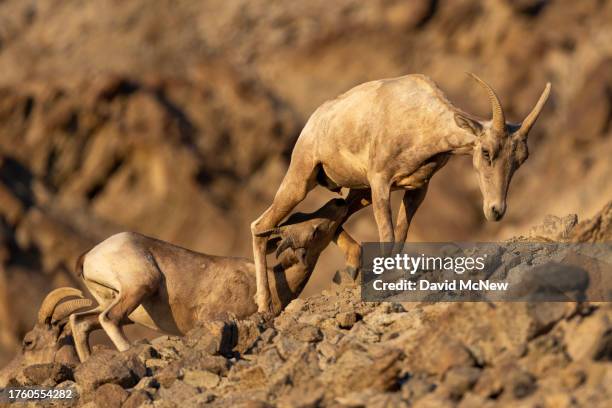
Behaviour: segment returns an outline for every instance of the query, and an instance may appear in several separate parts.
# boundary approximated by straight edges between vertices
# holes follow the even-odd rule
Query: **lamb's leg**
[[[409,227],[413,217],[420,205],[423,201],[427,191],[427,184],[423,187],[415,190],[406,190],[403,197],[398,214],[394,235],[395,240],[394,253],[398,253],[402,251],[406,240]]]
[[[267,237],[258,235],[263,232],[278,225],[308,193],[316,184],[316,173],[314,164],[309,164],[304,161],[298,162],[292,162],[276,194],[272,204],[260,217],[251,224],[251,228],[253,239],[253,245],[254,261],[256,269],[256,302],[260,313],[272,312],[271,295],[268,281],[266,251]]]
[[[98,307],[90,311],[72,314],[69,318],[69,323],[73,339],[79,360],[83,362],[88,359],[91,353],[88,340],[91,332],[100,328],[99,315],[101,311]]]

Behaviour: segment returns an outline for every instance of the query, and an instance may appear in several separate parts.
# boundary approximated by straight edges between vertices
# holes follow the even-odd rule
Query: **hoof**
[[[353,286],[357,284],[357,280],[360,273],[360,268],[347,267],[343,270],[337,270],[333,278],[334,283],[340,286]]]
[[[346,269],[346,273],[355,281],[357,279],[359,272],[358,268],[351,267],[347,267]]]

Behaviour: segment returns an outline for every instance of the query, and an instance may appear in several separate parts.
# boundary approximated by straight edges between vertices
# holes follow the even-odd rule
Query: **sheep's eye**
[[[33,346],[34,344],[34,340],[24,339],[23,343],[23,347],[26,349],[31,349]]]
[[[491,156],[488,150],[484,149],[482,149],[482,155],[485,160],[490,163],[492,162],[491,157]]]

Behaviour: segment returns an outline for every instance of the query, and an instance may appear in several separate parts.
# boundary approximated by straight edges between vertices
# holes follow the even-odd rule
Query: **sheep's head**
[[[315,212],[306,214],[302,213],[293,214],[279,227],[266,231],[262,235],[275,235],[274,239],[270,240],[270,248],[276,247],[276,255],[280,263],[285,267],[298,263],[309,268],[313,267],[322,251],[326,248],[334,237],[336,232],[343,222],[349,207],[343,199],[332,199]]]
[[[82,292],[73,288],[59,288],[49,293],[43,301],[39,310],[37,321],[33,329],[24,335],[21,349],[16,356],[0,373],[0,386],[5,386],[8,381],[17,375],[22,368],[30,365],[56,362],[65,363],[79,363],[74,347],[71,335],[64,329],[67,317],[78,310],[93,307],[93,301],[83,298]]]
[[[500,221],[506,210],[506,198],[510,182],[514,173],[528,157],[527,142],[528,134],[538,117],[549,96],[551,85],[547,84],[536,105],[521,124],[507,123],[499,98],[490,86],[474,74],[469,74],[487,91],[492,109],[492,119],[488,121],[481,121],[460,113],[455,113],[455,121],[458,126],[476,136],[473,153],[473,164],[478,174],[479,184],[483,199],[483,211],[488,221]]]

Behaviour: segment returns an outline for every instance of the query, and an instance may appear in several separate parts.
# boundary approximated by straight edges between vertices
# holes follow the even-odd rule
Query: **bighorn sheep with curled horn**
[[[333,191],[350,188],[348,199],[362,198],[363,205],[354,207],[354,211],[372,203],[380,241],[404,243],[413,216],[424,198],[430,178],[445,165],[452,154],[471,154],[483,197],[483,210],[487,220],[500,221],[506,210],[506,197],[509,184],[515,170],[527,159],[527,136],[539,115],[549,95],[551,85],[547,84],[536,105],[521,124],[507,123],[499,98],[490,86],[474,74],[470,74],[486,91],[491,104],[492,120],[478,119],[454,106],[431,79],[423,75],[410,75],[364,83],[321,105],[308,120],[295,145],[288,170],[270,207],[251,224],[257,283],[257,302],[259,311],[264,312],[270,309],[270,296],[266,272],[266,239],[262,232],[274,227],[319,183]],[[394,230],[390,205],[390,192],[397,189],[405,190]]]
[[[52,291],[44,299],[39,310],[37,321],[33,329],[25,335],[22,344],[22,349],[8,365],[0,371],[0,387],[4,387],[10,379],[18,375],[19,371],[23,368],[30,365],[57,362],[69,364],[79,362],[70,333],[64,329],[69,315],[77,311],[94,306],[94,302],[89,299],[83,298],[82,292],[73,288],[60,288]]]
[[[255,267],[252,261],[242,258],[214,256],[199,253],[135,233],[125,232],[112,236],[81,256],[77,264],[77,270],[99,305],[96,309],[70,315],[70,326],[79,358],[83,361],[89,356],[88,335],[94,330],[102,328],[120,351],[129,349],[129,342],[121,329],[124,324],[137,323],[155,330],[177,335],[184,334],[201,322],[216,320],[243,319],[257,312],[254,296],[256,291]],[[335,236],[349,209],[349,205],[343,199],[334,199],[312,214],[295,213],[280,227],[268,230],[263,234],[274,237],[266,251],[272,252],[276,248],[278,263],[273,269],[267,271],[272,290],[272,313],[277,314],[301,292],[312,272],[320,254]],[[358,243],[344,240],[340,247],[359,251]]]

